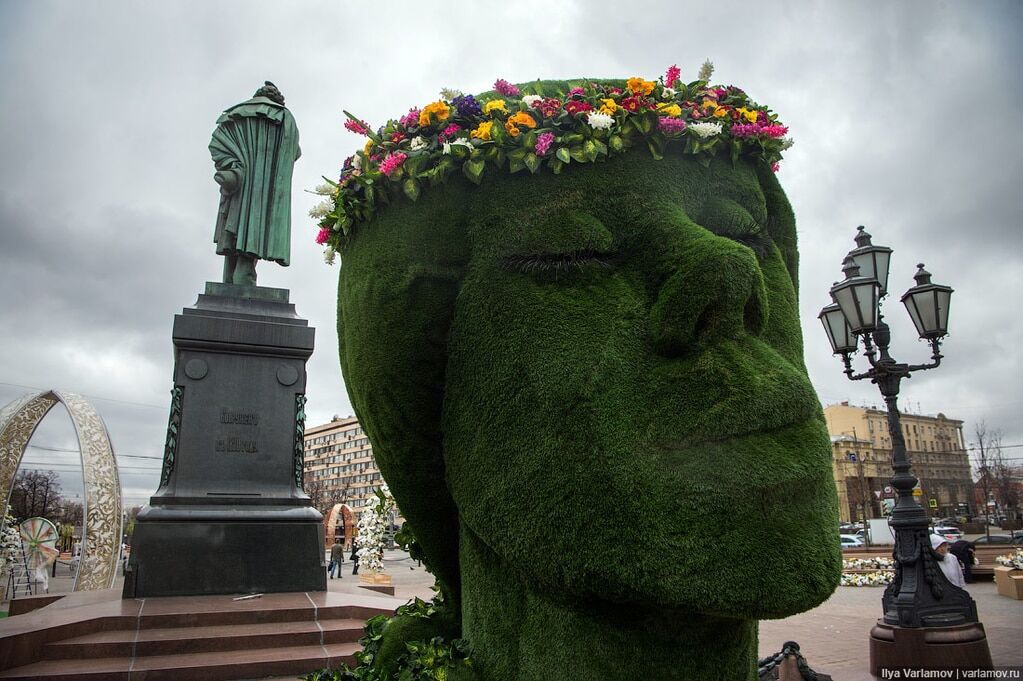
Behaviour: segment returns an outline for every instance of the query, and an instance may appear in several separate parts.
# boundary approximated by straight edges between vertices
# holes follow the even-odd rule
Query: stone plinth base
[[[973,623],[948,627],[903,628],[879,622],[870,631],[870,673],[881,677],[881,669],[915,669],[938,670],[971,669],[992,669],[992,660],[983,624]]]
[[[125,575],[124,597],[139,597],[316,591],[326,590],[322,524],[314,519],[304,522],[261,522],[255,519],[244,522],[219,522],[204,520],[185,522],[159,522],[137,523],[133,537],[133,551],[152,556],[164,555],[166,559],[135,564]]]

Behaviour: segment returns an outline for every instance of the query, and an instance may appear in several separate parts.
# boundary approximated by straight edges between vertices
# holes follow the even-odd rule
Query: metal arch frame
[[[0,487],[6,507],[10,500],[15,475],[31,438],[42,419],[59,403],[67,409],[75,429],[82,460],[84,485],[82,549],[72,591],[105,589],[113,587],[121,551],[122,523],[122,493],[116,462],[106,425],[96,410],[82,395],[52,390],[20,397],[0,409]]]

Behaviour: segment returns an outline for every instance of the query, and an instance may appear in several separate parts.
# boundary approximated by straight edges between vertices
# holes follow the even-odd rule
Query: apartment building
[[[314,506],[318,497],[329,502],[320,504],[326,507],[318,509],[325,512],[336,503],[348,504],[357,515],[368,505],[376,502],[374,491],[384,483],[373,456],[372,446],[357,419],[351,416],[346,418],[334,417],[329,423],[306,428],[304,443],[304,477],[306,490],[314,499]]]
[[[862,518],[863,507],[867,507],[867,517],[879,517],[883,498],[890,495],[892,445],[888,427],[887,410],[852,405],[843,402],[825,408],[824,413],[833,445],[833,468],[840,499],[844,499],[842,515],[843,521]],[[908,456],[921,490],[919,501],[931,516],[959,515],[971,511],[973,504],[973,484],[971,468],[963,435],[963,422],[940,413],[936,416],[903,413],[900,420]]]

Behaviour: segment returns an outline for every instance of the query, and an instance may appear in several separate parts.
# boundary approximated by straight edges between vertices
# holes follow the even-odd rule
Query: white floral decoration
[[[457,97],[459,97],[463,95],[462,91],[457,89],[444,87],[440,91],[440,95],[444,100],[449,101],[453,100]]]
[[[376,491],[378,502],[375,506],[367,508],[360,516],[358,523],[358,532],[355,540],[360,570],[370,574],[377,574],[383,571],[384,538],[391,512],[396,509],[395,501],[387,485],[385,484]]]
[[[614,119],[611,115],[597,111],[589,112],[587,120],[589,124],[593,129],[604,130],[610,129],[614,123]]]
[[[702,65],[699,71],[698,75],[698,79],[709,82],[712,76],[714,69],[714,65],[708,58]]]
[[[672,99],[676,96],[677,92],[675,89],[665,86],[664,85],[662,92],[662,98],[667,100],[668,99]]]
[[[3,528],[0,534],[0,575],[6,570],[9,564],[20,550],[22,542],[18,524],[12,514],[10,505],[8,505],[6,515],[3,520]]]
[[[894,571],[876,571],[868,573],[842,573],[840,583],[841,586],[854,586],[858,587],[867,586],[881,586],[889,584],[894,580]]]
[[[324,257],[324,261],[329,265],[334,265],[337,253],[333,248],[328,246],[324,251],[323,255]]]
[[[527,95],[522,97],[522,101],[528,106],[532,108],[535,108],[537,104],[541,102],[543,98],[537,95]]]
[[[333,210],[333,200],[329,198],[326,198],[312,207],[308,213],[310,217],[316,220],[320,220]]]
[[[1000,565],[1016,569],[1023,570],[1023,548],[1017,548],[1013,553],[1002,556],[998,556],[995,558],[995,562]]]
[[[698,122],[700,123],[689,124],[688,129],[702,138],[707,138],[722,133],[722,124],[715,122]]]
[[[424,149],[428,147],[428,143],[426,139],[420,135],[418,135],[410,140],[410,149],[414,151],[418,151]]]

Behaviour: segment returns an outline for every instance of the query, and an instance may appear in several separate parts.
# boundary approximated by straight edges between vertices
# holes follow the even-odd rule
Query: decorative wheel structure
[[[93,406],[81,394],[53,391],[46,391],[16,399],[0,409],[0,492],[5,503],[9,502],[15,475],[32,435],[43,418],[58,402],[66,408],[73,422],[81,452],[85,490],[83,509],[84,521],[80,562],[73,591],[106,589],[112,587],[119,562],[122,531],[122,503],[121,488],[115,458],[105,424]],[[58,535],[53,527],[54,541]],[[46,545],[40,540],[39,547]]]
[[[33,517],[22,522],[20,526],[20,534],[26,546],[25,554],[27,566],[31,569],[38,569],[50,565],[59,555],[59,550],[55,547],[59,537],[59,533],[55,525],[50,521],[41,517]]]

